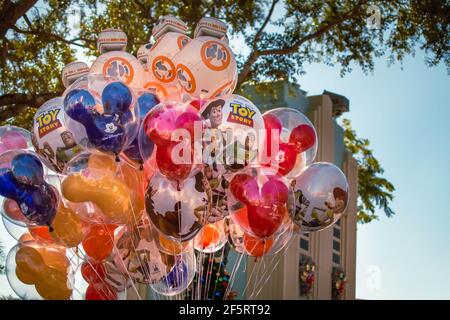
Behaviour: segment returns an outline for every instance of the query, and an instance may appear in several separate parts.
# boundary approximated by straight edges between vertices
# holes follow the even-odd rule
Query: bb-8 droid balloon
[[[66,88],[76,81],[78,79],[88,74],[90,69],[89,70],[89,66],[85,63],[81,61],[76,61],[68,64],[63,68],[62,75],[62,79],[64,87]]]
[[[141,64],[137,58],[130,54],[124,51],[126,44],[126,36],[123,31],[116,29],[108,29],[101,32],[97,41],[97,46],[102,55],[98,57],[92,65],[89,73],[105,77],[116,78],[123,82],[128,86],[132,88],[141,88],[144,84],[146,80],[145,72]]]
[[[181,88],[183,93],[194,99],[210,99],[228,95],[232,93],[236,85],[237,73],[237,64],[233,53],[227,42],[226,33],[226,29],[221,21],[207,17],[209,24],[196,28],[196,34],[199,35],[186,45],[183,49],[175,58],[178,84]],[[210,25],[214,25],[212,22],[222,26],[221,28],[217,27],[212,28]]]
[[[152,35],[156,40],[148,52],[147,57],[147,67],[149,71],[149,76],[148,81],[145,85],[146,89],[158,95],[159,98],[164,99],[179,100],[179,97],[175,97],[178,93],[179,89],[176,84],[176,67],[172,59],[192,40],[187,35],[187,26],[184,22],[173,16],[162,16],[152,31]]]
[[[148,53],[153,44],[150,43],[146,43],[148,44],[143,45],[138,49],[136,57],[140,62],[146,73],[148,73],[148,69],[147,60]]]

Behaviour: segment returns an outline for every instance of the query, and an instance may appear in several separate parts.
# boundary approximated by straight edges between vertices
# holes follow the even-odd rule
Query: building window
[[[333,235],[335,238],[340,239],[340,231],[339,229],[335,227],[334,229],[333,227]]]
[[[333,263],[334,263],[338,265],[340,264],[340,255],[335,253],[333,253],[332,258]]]
[[[333,241],[333,249],[338,252],[340,252],[340,243],[338,241],[334,240]]]
[[[300,238],[300,248],[306,251],[309,251],[309,241],[303,238]]]

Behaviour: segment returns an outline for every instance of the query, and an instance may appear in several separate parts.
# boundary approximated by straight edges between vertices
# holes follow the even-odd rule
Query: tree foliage
[[[367,223],[379,218],[375,213],[377,208],[383,209],[386,215],[390,217],[394,215],[394,211],[390,208],[389,204],[393,199],[393,193],[395,189],[392,183],[382,177],[384,170],[381,166],[378,160],[374,157],[373,152],[369,147],[369,140],[358,138],[355,132],[351,127],[351,122],[347,119],[343,119],[343,125],[345,130],[344,143],[346,147],[354,156],[358,164],[358,207],[357,218],[358,222]]]
[[[225,20],[228,24],[231,38],[238,39],[239,46],[236,50],[239,70],[238,85],[251,81],[286,79],[294,83],[304,72],[304,66],[313,63],[323,63],[340,68],[343,76],[357,65],[367,72],[374,70],[374,58],[385,56],[390,63],[402,60],[419,49],[425,51],[427,65],[434,66],[441,62],[450,67],[450,38],[448,19],[450,15],[448,0],[312,0],[307,1],[289,0],[213,0],[160,1],[142,0],[125,1],[115,0],[0,0],[0,124],[9,123],[29,128],[34,111],[45,101],[63,92],[60,74],[64,65],[76,59],[76,49],[80,49],[88,57],[97,56],[96,35],[103,29],[110,27],[121,28],[127,33],[129,42],[128,51],[135,54],[140,45],[149,42],[152,27],[160,15],[173,14],[186,21],[193,31],[196,24],[202,17],[210,16]],[[384,172],[368,147],[368,141],[358,139],[348,124],[347,138],[348,146],[359,156],[360,172],[360,220],[367,222],[376,217],[374,213],[375,207],[382,206],[388,216],[393,215],[388,205],[392,197],[393,186],[380,176]]]

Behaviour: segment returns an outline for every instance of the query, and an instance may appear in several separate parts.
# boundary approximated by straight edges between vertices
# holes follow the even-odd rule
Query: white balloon
[[[205,99],[228,95],[232,93],[237,83],[237,65],[234,54],[226,41],[222,41],[214,37],[203,36],[192,39],[174,59],[176,66],[178,83],[185,94],[194,99],[200,98]]]
[[[347,180],[343,172],[333,164],[324,162],[319,162],[313,164],[306,168],[290,182],[293,189],[295,197],[295,209],[294,222],[299,225],[302,232],[320,231],[332,225],[341,217],[347,206],[349,188]]]
[[[101,75],[104,77],[108,77],[117,78],[133,89],[141,89],[146,80],[146,74],[139,60],[135,57],[127,52],[116,51],[112,51],[103,54],[95,60],[91,67],[89,74],[92,75]]]

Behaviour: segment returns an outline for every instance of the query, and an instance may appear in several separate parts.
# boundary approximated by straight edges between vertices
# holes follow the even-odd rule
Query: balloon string
[[[215,278],[216,280],[214,285],[214,289],[212,295],[211,300],[214,300],[215,296],[215,292],[217,288],[218,278],[217,274]],[[219,268],[218,272],[220,272],[220,266],[222,265],[224,254],[225,248],[227,244],[225,244],[222,248],[221,257],[220,261]],[[225,297],[222,298],[225,299]],[[224,267],[225,269],[225,266]]]
[[[266,284],[270,278],[268,277],[267,276],[265,280],[264,277],[261,277],[261,280],[262,278],[264,283],[261,286],[257,293],[256,293],[255,297],[257,297]],[[271,275],[272,274],[278,265],[281,259],[278,259],[275,264],[271,271]],[[287,251],[285,249],[284,251],[284,255],[285,255]]]
[[[119,255],[120,259],[119,259],[123,267],[126,271],[126,273],[137,296],[139,300],[143,300],[142,299],[135,285],[135,283],[130,274],[127,267],[126,267],[118,249],[114,240],[114,238],[109,229],[110,228],[105,228],[110,236],[112,240],[111,239],[114,249],[114,251]],[[124,274],[123,272],[122,274]]]
[[[226,289],[224,297],[228,297],[229,293],[230,293],[231,289],[234,284],[235,277],[237,273],[243,257],[245,256],[244,252],[241,252],[237,260],[235,261],[227,288]]]

